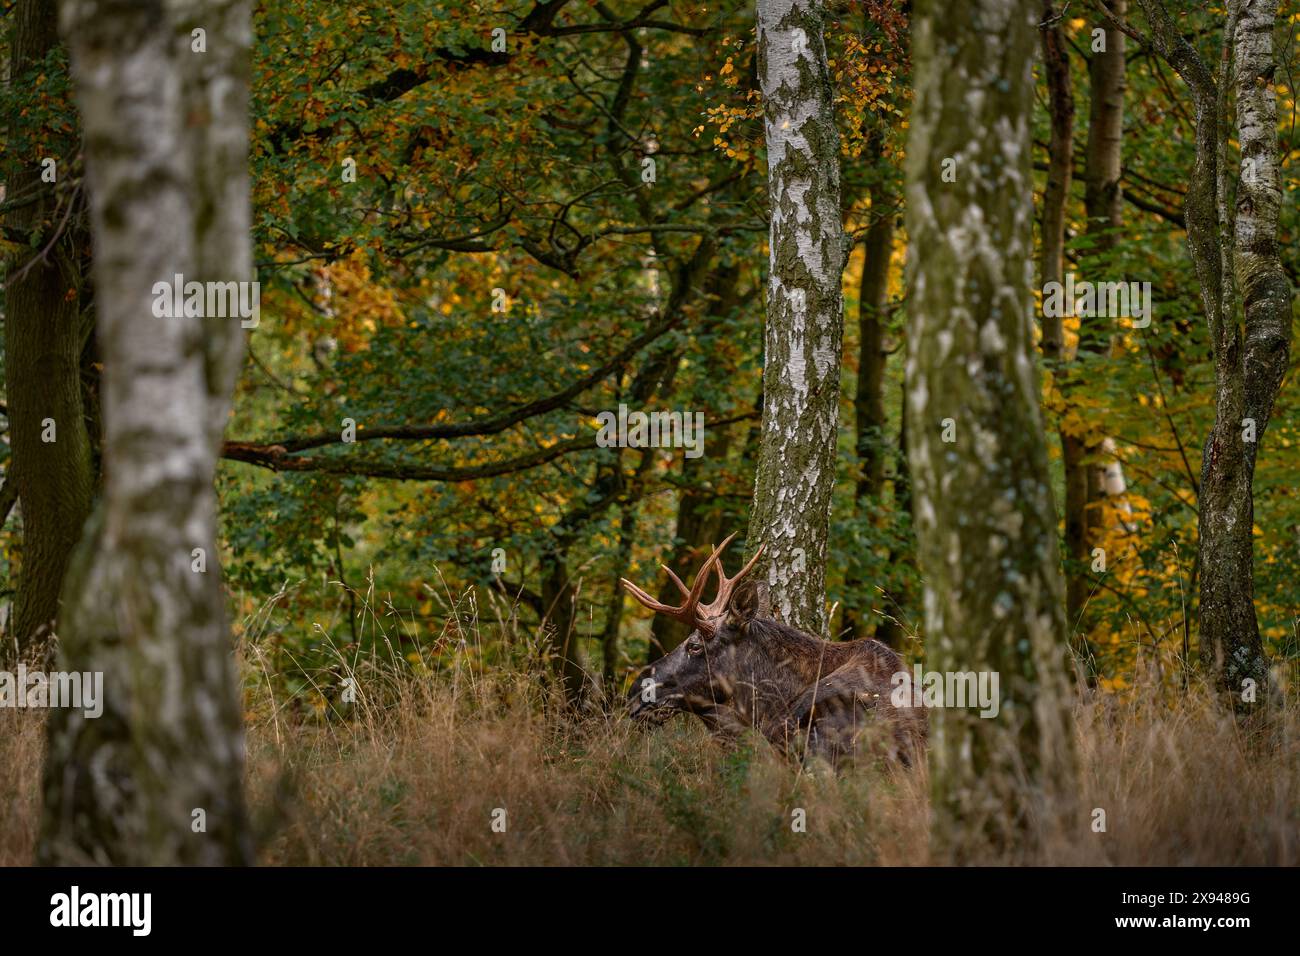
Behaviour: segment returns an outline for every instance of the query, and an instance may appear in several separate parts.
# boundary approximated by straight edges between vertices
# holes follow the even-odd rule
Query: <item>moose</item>
[[[896,652],[875,639],[829,642],[771,618],[766,588],[746,578],[763,552],[762,546],[734,577],[727,577],[721,557],[735,533],[712,551],[689,589],[669,567],[662,567],[685,600],[679,607],[662,604],[627,578],[620,581],[639,603],[692,628],[685,642],[641,671],[629,695],[629,713],[635,721],[658,726],[679,712],[693,713],[720,737],[735,737],[747,727],[757,730],[782,752],[808,761],[820,757],[833,764],[860,753],[874,753],[913,765],[926,731],[922,709],[896,705],[891,701],[892,677],[904,668]],[[717,575],[717,591],[713,602],[701,604],[710,571]]]

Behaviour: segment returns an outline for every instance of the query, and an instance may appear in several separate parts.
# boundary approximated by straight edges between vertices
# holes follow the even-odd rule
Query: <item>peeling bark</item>
[[[970,860],[990,843],[1001,850],[1033,854],[1029,840],[1069,816],[1075,774],[1067,695],[1063,584],[1033,348],[1033,200],[1031,158],[1032,65],[1041,6],[1029,0],[972,0],[955,6],[939,0],[918,0],[913,19],[914,104],[907,155],[907,225],[909,241],[908,433],[918,551],[924,584],[926,663],[928,670],[999,673],[1002,712],[994,719],[981,719],[973,709],[939,708],[932,715],[930,766],[935,850],[943,859]],[[942,181],[943,160],[956,159],[956,182]],[[943,419],[953,419],[956,441],[944,441]]]
[[[834,121],[832,88],[823,39],[824,5],[818,0],[758,0],[758,73],[764,98],[770,220],[770,269],[765,340],[763,422],[747,548],[766,547],[759,572],[769,582],[773,611],[783,622],[824,637],[828,626],[825,604],[825,569],[830,507],[835,473],[843,309],[841,280],[846,254],[840,207],[839,136]]]
[[[152,286],[180,272],[187,280],[249,281],[252,277],[246,153],[250,5],[244,0],[169,0],[67,0],[61,10],[85,132],[86,171],[95,248],[94,274],[103,360],[104,492],[68,572],[59,627],[61,669],[104,672],[104,713],[93,720],[74,710],[55,710],[49,721],[40,861],[49,863],[174,864],[236,864],[252,862],[252,850],[242,798],[243,738],[232,642],[217,562],[213,476],[243,343],[239,318],[154,317]],[[190,52],[190,29],[207,30],[208,52]],[[203,548],[206,571],[195,570],[193,552]],[[195,832],[200,809],[207,829]]]

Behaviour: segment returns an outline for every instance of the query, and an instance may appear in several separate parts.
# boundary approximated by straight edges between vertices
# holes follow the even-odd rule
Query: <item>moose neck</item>
[[[784,721],[790,704],[811,684],[838,666],[842,648],[772,619],[758,618],[750,623],[749,640],[753,642],[755,654],[748,674],[744,674],[733,696],[733,706],[746,722],[766,733]]]

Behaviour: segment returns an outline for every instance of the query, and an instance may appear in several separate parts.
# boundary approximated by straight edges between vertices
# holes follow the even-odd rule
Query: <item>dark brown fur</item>
[[[708,628],[695,628],[684,643],[642,671],[630,695],[630,714],[637,719],[659,724],[679,711],[696,714],[716,733],[732,735],[747,727],[756,729],[782,751],[804,757],[821,756],[835,763],[847,755],[866,752],[893,757],[908,765],[914,762],[926,729],[922,710],[891,703],[892,675],[903,670],[902,660],[890,648],[874,640],[828,642],[769,618],[761,591],[746,581],[735,593],[725,614]]]

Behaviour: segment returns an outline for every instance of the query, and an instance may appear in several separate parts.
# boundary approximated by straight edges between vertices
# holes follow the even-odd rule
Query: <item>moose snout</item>
[[[667,687],[667,682],[659,679],[648,668],[639,673],[628,695],[628,713],[631,718],[638,721],[651,721],[667,716],[661,707]]]

